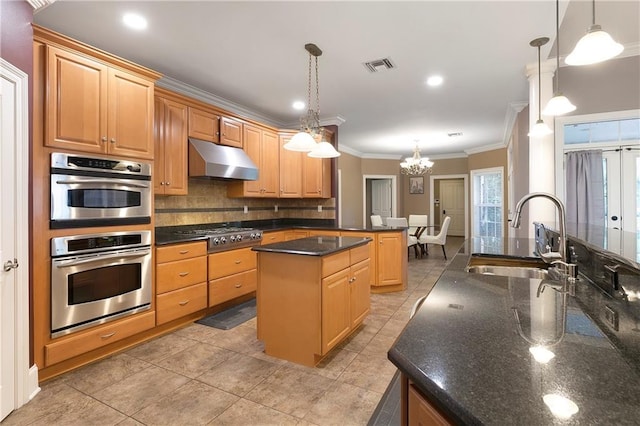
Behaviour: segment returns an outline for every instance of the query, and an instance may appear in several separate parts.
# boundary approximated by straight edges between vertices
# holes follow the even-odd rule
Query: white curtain
[[[585,150],[581,151],[567,152],[566,157],[566,198],[567,222],[578,224],[604,225],[605,208],[604,201],[604,184],[602,150]]]

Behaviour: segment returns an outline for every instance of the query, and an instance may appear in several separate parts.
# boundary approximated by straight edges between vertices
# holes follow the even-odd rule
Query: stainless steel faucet
[[[562,202],[555,196],[549,193],[537,192],[528,194],[521,198],[516,205],[514,215],[511,224],[512,227],[519,228],[521,219],[521,212],[523,207],[530,199],[539,197],[546,198],[552,201],[558,209],[559,217],[559,249],[558,253],[562,262],[567,263],[566,248],[566,217],[565,208]],[[546,261],[544,254],[541,252],[541,257]]]

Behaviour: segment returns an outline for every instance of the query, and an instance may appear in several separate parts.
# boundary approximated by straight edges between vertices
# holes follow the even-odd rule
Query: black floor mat
[[[256,300],[255,298],[248,301],[213,315],[201,319],[195,322],[197,323],[220,329],[227,330],[231,329],[251,319],[256,316]]]

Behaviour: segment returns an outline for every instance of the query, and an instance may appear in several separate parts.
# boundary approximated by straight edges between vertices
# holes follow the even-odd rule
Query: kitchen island
[[[309,366],[315,366],[334,347],[357,329],[369,312],[370,307],[369,248],[371,238],[324,236],[316,236],[253,247],[258,254],[257,313],[257,338],[263,341],[265,354]]]
[[[638,300],[612,298],[581,278],[577,283],[575,297],[558,291],[557,281],[471,273],[465,271],[472,253],[503,255],[519,258],[533,258],[533,242],[528,240],[471,239],[465,243],[389,351],[388,357],[401,371],[402,412],[404,423],[410,418],[425,416],[456,424],[637,424],[640,418],[640,338],[638,332]],[[544,401],[555,394],[562,403],[551,408]]]

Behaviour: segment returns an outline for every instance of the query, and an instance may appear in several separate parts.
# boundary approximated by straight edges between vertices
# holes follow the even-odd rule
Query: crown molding
[[[287,125],[273,118],[249,109],[241,105],[193,86],[170,77],[164,76],[156,81],[156,85],[163,88],[174,91],[179,93],[210,104],[238,115],[250,119],[278,128],[289,128]]]
[[[353,156],[361,158],[363,154],[362,152],[358,151],[347,146],[340,145],[338,141],[338,143],[337,150],[341,152],[341,153],[345,153]]]
[[[506,112],[504,126],[505,131],[503,137],[503,146],[507,146],[511,137],[516,120],[518,115],[529,103],[525,101],[521,101],[517,102],[510,102]]]
[[[464,151],[469,155],[471,155],[488,151],[505,148],[508,145],[501,143],[495,143],[497,144],[486,145],[474,148],[471,148]]]
[[[347,121],[343,118],[339,116],[334,116],[336,117],[328,117],[320,120],[320,125],[323,126],[333,125],[338,126],[338,127],[346,122]]]

